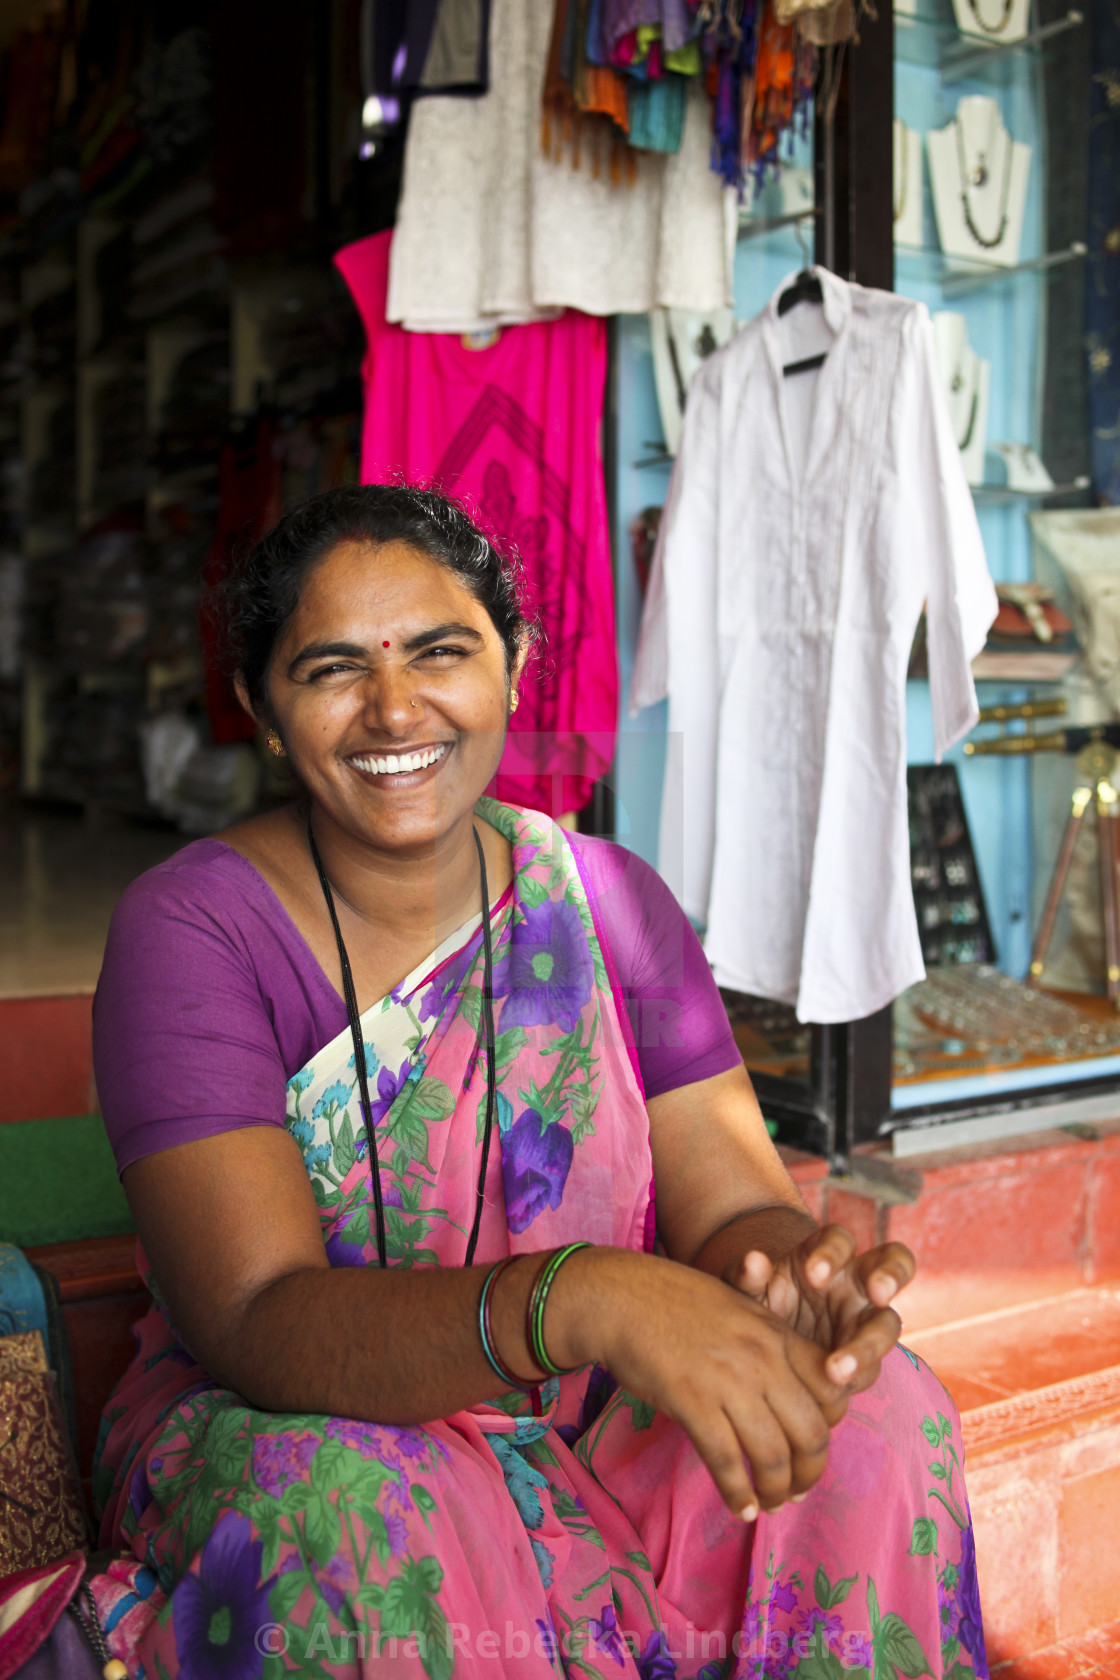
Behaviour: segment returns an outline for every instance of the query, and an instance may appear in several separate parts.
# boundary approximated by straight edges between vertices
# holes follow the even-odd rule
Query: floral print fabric
[[[256,1410],[195,1367],[158,1304],[139,1328],[139,1350],[106,1415],[98,1488],[106,1504],[103,1543],[125,1543],[135,1560],[94,1581],[113,1649],[142,1680],[274,1680],[284,1672],[335,1677],[618,1676],[628,1680],[710,1680],[735,1674],[755,1680],[886,1680],[986,1674],[955,1411],[931,1372],[899,1351],[834,1434],[828,1472],[807,1500],[746,1527],[728,1514],[684,1432],[594,1368],[417,1428]],[[648,1121],[580,874],[561,831],[545,819],[483,801],[479,811],[513,842],[515,892],[493,920],[498,1111],[478,1253],[480,1262],[580,1238],[641,1249],[652,1231]],[[371,1210],[371,1147],[381,1163],[390,1265],[462,1264],[473,1204],[487,1088],[481,1030],[481,933],[454,939],[362,1018],[375,1136],[360,1115],[350,1034],[325,1047],[289,1081],[289,1128],[303,1152],[332,1265],[377,1264]]]

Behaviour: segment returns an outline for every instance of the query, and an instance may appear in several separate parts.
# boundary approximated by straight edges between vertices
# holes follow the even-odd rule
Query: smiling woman
[[[229,598],[242,702],[290,759],[300,798],[183,851],[133,885],[115,915],[95,1007],[95,1058],[104,1114],[139,1230],[154,1304],[106,1417],[99,1475],[103,1543],[131,1548],[139,1603],[114,1625],[115,1654],[149,1674],[252,1677],[290,1672],[355,1677],[389,1654],[394,1676],[625,1674],[647,1680],[759,1672],[835,1680],[843,1673],[986,1673],[955,1410],[931,1372],[895,1347],[900,1322],[889,1304],[914,1267],[898,1244],[857,1255],[846,1232],[816,1229],[768,1139],[696,935],[656,875],[620,847],[567,834],[546,817],[487,798],[531,645],[510,569],[460,509],[430,492],[368,485],[321,496],[286,518],[250,557]]]

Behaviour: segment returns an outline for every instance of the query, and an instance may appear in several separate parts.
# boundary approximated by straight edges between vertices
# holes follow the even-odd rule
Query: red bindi
[[[390,648],[390,642],[386,639],[382,644],[385,649]]]

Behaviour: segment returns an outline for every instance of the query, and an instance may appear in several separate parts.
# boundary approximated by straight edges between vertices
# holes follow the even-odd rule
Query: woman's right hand
[[[550,1298],[545,1337],[554,1361],[565,1366],[599,1361],[626,1390],[668,1415],[686,1431],[710,1472],[729,1510],[747,1521],[807,1492],[824,1471],[831,1427],[843,1416],[851,1391],[825,1376],[826,1351],[799,1335],[769,1311],[717,1278],[669,1260],[620,1249],[595,1248],[578,1251],[562,1268]]]

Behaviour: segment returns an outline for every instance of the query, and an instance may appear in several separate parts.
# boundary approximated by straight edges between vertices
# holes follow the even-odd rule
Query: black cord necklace
[[[368,1135],[376,1229],[377,1250],[381,1267],[387,1266],[387,1244],[379,1159],[369,1094],[365,1050],[351,968],[336,911],[333,893],[318,851],[309,816],[307,830],[309,846],[329,912],[339,956],[344,998],[353,1046],[362,1111]],[[496,1110],[496,1057],[493,1006],[493,956],[487,876],[483,849],[477,829],[472,829],[479,860],[484,966],[482,1010],[487,1062],[487,1105],[474,1217],[464,1263],[468,1268],[472,1263],[479,1236],[491,1140]]]
[[[953,120],[956,135],[963,215],[968,231],[979,246],[984,249],[992,249],[999,246],[1004,237],[1008,222],[1008,208],[1013,158],[1013,144],[1010,134],[1005,131],[1005,150],[998,227],[994,237],[987,237],[979,230],[973,217],[969,194],[970,176],[967,165],[965,140],[959,111]]]

